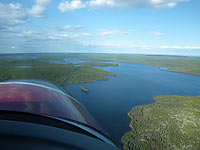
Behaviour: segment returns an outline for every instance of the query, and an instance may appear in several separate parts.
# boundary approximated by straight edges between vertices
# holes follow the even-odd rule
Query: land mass
[[[89,67],[105,67],[109,66],[118,67],[118,64],[109,63],[105,63],[93,62],[88,62],[84,63],[80,63],[80,65],[83,65]]]
[[[176,56],[170,56],[164,55],[166,56],[146,55],[122,54],[68,54],[65,53],[61,54],[27,54],[19,55],[21,54],[15,55],[6,55],[0,56],[1,61],[0,62],[0,67],[2,66],[6,67],[21,66],[39,66],[48,64],[47,60],[48,61],[62,61],[66,58],[77,58],[81,60],[87,61],[91,61],[90,62],[82,63],[83,67],[89,67],[98,66],[102,67],[109,66],[117,66],[117,64],[109,63],[107,62],[122,62],[140,64],[150,65],[157,66],[163,68],[167,68],[163,71],[177,72],[200,76],[200,57],[196,57]],[[102,63],[105,62],[107,63]]]
[[[126,54],[82,54],[80,55],[76,55],[76,58],[78,58],[82,60],[95,61],[102,62],[106,61],[106,62],[110,61],[111,62],[124,62],[129,63],[142,64],[156,66],[160,67],[167,68],[165,71],[176,72],[189,74],[193,75],[200,76],[200,57],[196,57],[176,56],[169,56],[165,55],[165,56],[148,55],[144,55]]]
[[[128,115],[131,119],[130,128],[131,126],[131,131],[125,134],[122,138],[122,142],[125,150],[129,150],[133,149],[142,150],[147,149],[145,150],[156,149],[154,150],[167,149],[171,150],[178,149],[182,150],[185,149],[192,149],[190,150],[200,149],[200,97],[195,97],[173,96],[159,96],[154,98],[156,102],[154,104],[134,107]]]
[[[16,54],[14,55],[4,55],[0,56],[0,82],[2,81],[20,79],[36,79],[48,81],[62,86],[68,84],[86,82],[93,82],[99,80],[105,80],[110,79],[106,76],[116,76],[116,74],[108,72],[104,70],[95,68],[93,67],[101,67],[112,66],[117,67],[117,64],[109,63],[107,62],[122,62],[157,66],[161,68],[168,68],[163,71],[177,72],[200,76],[200,57],[160,56],[132,55],[130,54],[57,54]],[[149,105],[134,107],[128,116],[132,119],[130,126],[132,130],[123,136],[122,141],[124,145],[124,149],[196,149],[200,149],[200,97],[189,97],[167,96],[158,96],[160,97],[155,97],[156,103]],[[82,63],[79,66],[71,64],[64,64],[64,58],[76,58],[90,62]],[[50,63],[54,61],[62,61],[62,64]]]
[[[105,70],[94,68],[87,66],[76,66],[72,64],[56,64],[47,62],[47,60],[54,60],[55,58],[58,60],[62,60],[63,56],[57,55],[44,54],[42,55],[33,54],[31,55],[16,55],[0,56],[1,61],[0,62],[0,81],[12,80],[19,79],[36,79],[48,81],[62,86],[63,85],[74,83],[89,82],[94,82],[98,80],[106,80],[110,79],[106,76],[116,76],[116,74],[105,71]],[[30,66],[28,67],[19,67],[21,66]],[[33,57],[32,59],[30,58]]]

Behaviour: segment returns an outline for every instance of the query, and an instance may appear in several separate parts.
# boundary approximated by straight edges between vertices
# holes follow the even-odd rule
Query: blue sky
[[[163,54],[186,55],[191,55],[200,56],[200,1],[196,0],[28,0],[0,0],[0,53],[27,53],[50,52],[55,52],[108,53],[126,53],[149,54]]]

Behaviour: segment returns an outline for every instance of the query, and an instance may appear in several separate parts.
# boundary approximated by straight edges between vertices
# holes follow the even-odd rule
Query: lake
[[[31,68],[33,66],[15,66],[15,68]]]
[[[76,99],[84,105],[87,109],[95,118],[110,136],[114,140],[117,145],[122,146],[120,141],[123,134],[130,131],[129,125],[130,121],[127,114],[133,107],[139,105],[150,104],[154,102],[153,97],[161,95],[169,95],[192,96],[196,96],[200,95],[200,77],[185,74],[163,71],[159,69],[159,67],[145,65],[125,63],[113,62],[118,64],[118,67],[97,67],[116,74],[118,75],[115,77],[108,77],[111,79],[89,83],[74,84],[66,85],[65,87]],[[89,88],[89,93],[84,92],[80,89],[80,86],[85,86]]]
[[[90,62],[88,61],[86,61],[80,60],[76,58],[65,58],[62,60],[54,60],[46,61],[50,63],[61,64],[72,64],[76,66],[80,66],[80,63]]]

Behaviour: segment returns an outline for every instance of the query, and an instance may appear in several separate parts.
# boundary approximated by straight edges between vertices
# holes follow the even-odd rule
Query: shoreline
[[[131,111],[127,114],[131,120],[129,126],[132,130],[124,134],[121,140],[124,145],[124,150],[133,149],[153,149],[157,147],[159,149],[168,149],[179,148],[188,145],[188,140],[185,139],[186,137],[192,140],[195,144],[192,145],[194,149],[199,147],[200,145],[198,138],[200,134],[198,126],[200,125],[200,118],[198,114],[200,106],[200,96],[191,97],[187,96],[157,96],[153,98],[156,101],[152,104],[142,105],[133,107]],[[181,127],[184,122],[187,122],[185,126]],[[191,112],[193,118],[191,123]],[[164,144],[167,140],[168,145]],[[189,124],[190,130],[187,130]],[[195,135],[190,133],[198,133]],[[182,146],[178,144],[182,142]],[[177,138],[180,136],[181,138]]]

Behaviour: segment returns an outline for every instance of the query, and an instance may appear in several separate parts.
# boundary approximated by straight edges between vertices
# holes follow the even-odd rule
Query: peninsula
[[[68,84],[77,83],[94,82],[98,80],[109,80],[108,76],[116,76],[116,74],[108,72],[104,70],[98,68],[94,68],[90,66],[76,66],[72,64],[59,64],[47,62],[50,60],[63,60],[63,56],[62,55],[50,54],[45,54],[41,55],[35,54],[23,54],[21,55],[6,55],[0,56],[1,61],[0,62],[0,82],[8,80],[25,79],[35,79],[48,81],[62,86]],[[71,57],[67,55],[64,56],[72,58]],[[28,66],[29,67],[24,67],[24,66]]]
[[[130,128],[131,126],[131,131],[125,134],[122,138],[122,142],[124,145],[124,150],[128,150],[133,149],[141,150],[146,149],[144,150],[156,149],[154,150],[167,149],[171,150],[174,149],[181,149],[179,150],[188,149],[200,149],[200,97],[195,97],[173,96],[159,96],[154,98],[156,102],[154,104],[134,107],[128,115],[131,119]]]

